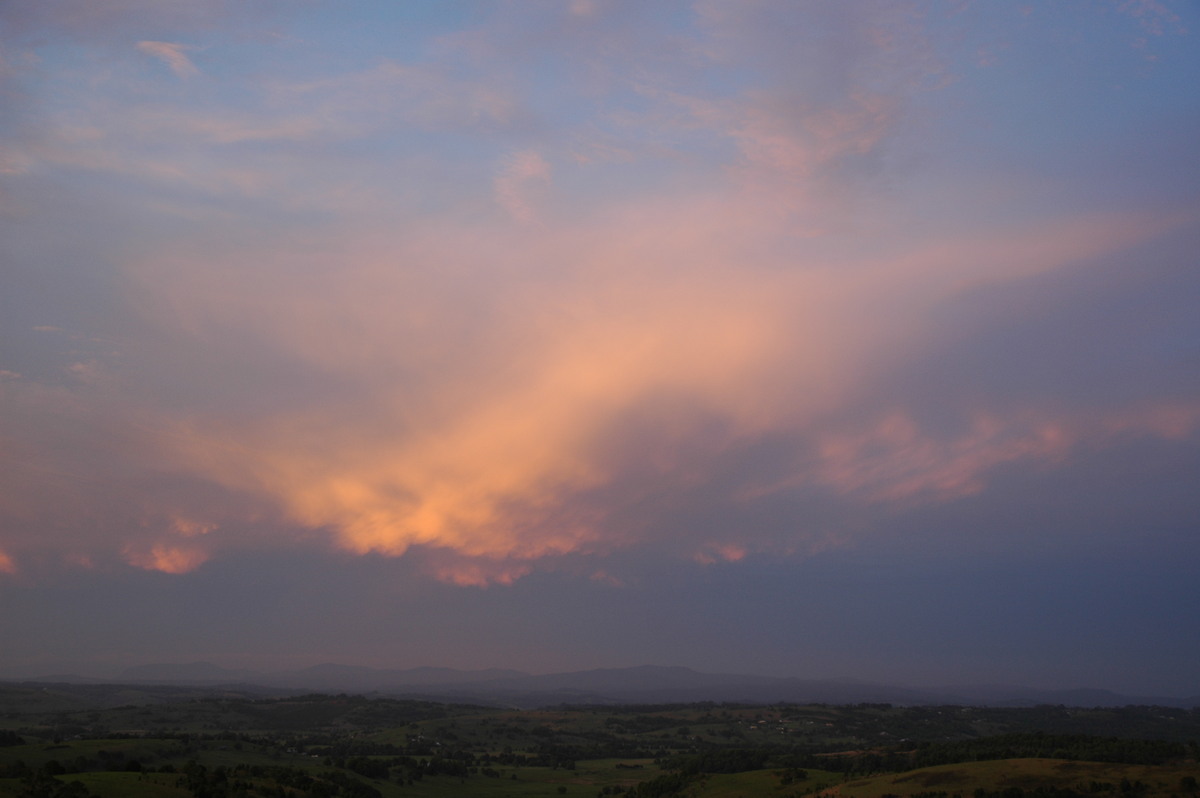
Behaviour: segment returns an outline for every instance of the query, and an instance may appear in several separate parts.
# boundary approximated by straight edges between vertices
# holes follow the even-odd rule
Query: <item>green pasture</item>
[[[22,793],[54,793],[54,783],[75,782],[97,797],[173,798],[234,778],[258,795],[353,791],[361,782],[388,798],[432,796],[598,796],[626,790],[665,774],[665,764],[699,775],[679,794],[685,798],[752,796],[843,798],[1019,798],[1036,798],[1035,789],[1066,791],[1088,798],[1199,798],[1200,710],[1141,707],[1083,710],[1075,708],[893,707],[886,704],[753,706],[726,704],[556,707],[522,710],[340,694],[264,698],[214,691],[123,688],[119,686],[0,687],[0,798],[22,798]],[[934,762],[962,762],[896,773],[892,771]],[[1104,764],[1092,760],[1171,763],[1158,765]],[[733,773],[714,772],[766,765],[775,768]],[[822,768],[851,769],[858,774],[848,777]]]
[[[841,782],[842,775],[825,771],[808,770],[808,778],[788,784],[782,783],[780,776],[783,771],[779,769],[767,769],[730,774],[711,774],[703,776],[681,793],[681,798],[744,798],[768,796],[774,798],[795,798],[799,796],[816,794]]]
[[[529,796],[592,798],[605,787],[631,788],[640,782],[660,775],[664,772],[650,760],[603,759],[579,761],[574,770],[539,767],[498,767],[499,778],[474,774],[462,778],[447,776],[428,777],[403,785],[394,782],[357,777],[377,790],[386,798],[513,798]],[[89,772],[67,774],[56,777],[61,781],[79,781],[98,798],[186,798],[192,793],[177,785],[182,776],[166,773]],[[23,794],[20,779],[0,779],[0,798],[17,798]],[[308,770],[315,776],[330,769],[315,762]],[[295,763],[283,762],[288,767],[297,767]],[[239,763],[231,760],[228,766]],[[32,758],[25,758],[28,765]],[[241,756],[246,752],[234,752]]]
[[[995,793],[1012,787],[1027,790],[1051,788],[1104,798],[1150,798],[1187,795],[1180,790],[1181,780],[1188,776],[1200,779],[1200,765],[1194,762],[1175,765],[1148,766],[1045,759],[1009,759],[938,766],[896,774],[886,774],[848,781],[825,790],[821,795],[830,798],[881,798],[890,795],[901,796],[938,792],[970,798],[977,789]],[[1121,790],[1123,781],[1129,785],[1129,790]]]
[[[191,792],[184,788],[174,786],[179,777],[171,774],[99,773],[74,774],[58,777],[63,781],[77,781],[83,784],[90,793],[101,798],[191,798]]]
[[[491,777],[475,774],[462,778],[445,776],[429,777],[401,787],[394,783],[363,779],[387,798],[403,796],[414,798],[518,798],[522,796],[573,796],[577,798],[593,798],[605,787],[621,787],[627,789],[664,773],[650,760],[603,759],[578,761],[574,770],[539,767],[497,767],[500,777]]]
[[[165,765],[181,766],[192,760],[207,767],[249,765],[300,767],[307,769],[321,767],[321,760],[297,754],[282,753],[276,749],[250,744],[206,740],[185,742],[171,739],[139,738],[89,739],[5,747],[0,748],[0,765],[6,766],[20,761],[35,770],[52,761],[56,761],[70,769],[79,760],[87,760],[87,769],[118,763],[122,768],[127,761],[136,761],[144,768],[158,769]]]

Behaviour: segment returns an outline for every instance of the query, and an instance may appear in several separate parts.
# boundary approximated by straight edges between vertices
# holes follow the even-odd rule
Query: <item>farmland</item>
[[[1086,709],[1052,706],[1022,708],[795,705],[686,704],[642,706],[561,706],[529,710],[344,694],[267,696],[236,689],[0,684],[0,797],[59,796],[221,798],[447,796],[660,796],[817,795],[842,798],[1012,798],[1077,795],[1098,798],[1188,798],[1197,794],[1200,711],[1157,707]]]

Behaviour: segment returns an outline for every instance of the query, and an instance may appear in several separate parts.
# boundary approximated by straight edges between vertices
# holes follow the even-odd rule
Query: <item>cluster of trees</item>
[[[678,794],[693,782],[697,776],[677,773],[669,773],[641,783],[626,793],[631,798],[664,798]]]
[[[369,785],[339,771],[328,771],[315,776],[300,769],[278,766],[254,766],[242,765],[232,768],[218,767],[210,769],[190,761],[181,771],[179,785],[189,790],[195,798],[250,798],[254,796],[279,796],[292,795],[297,791],[308,798],[381,798],[381,793]]]
[[[8,730],[0,730],[0,747],[16,746],[25,744],[25,740],[15,732]]]
[[[223,767],[209,768],[190,760],[182,769],[167,765],[156,771],[146,770],[135,760],[128,760],[116,771],[173,775],[176,786],[186,789],[196,798],[248,798],[255,796],[292,795],[294,790],[309,798],[380,798],[379,791],[344,772],[332,770],[314,776],[301,769],[282,766],[241,765],[230,768]],[[95,760],[64,763],[51,759],[35,770],[19,760],[3,769],[0,777],[21,780],[21,798],[90,798],[89,792],[81,782],[56,777],[94,770]]]
[[[21,779],[21,798],[95,798],[82,783],[75,781],[62,781],[39,770]]]
[[[531,754],[520,754],[509,751],[496,754],[474,754],[468,751],[450,750],[425,758],[406,756],[374,757],[367,756],[331,757],[325,759],[325,765],[347,770],[368,778],[412,783],[426,776],[453,776],[462,778],[479,773],[486,776],[500,775],[493,765],[509,767],[547,767],[574,770],[576,751],[549,746],[545,750]]]

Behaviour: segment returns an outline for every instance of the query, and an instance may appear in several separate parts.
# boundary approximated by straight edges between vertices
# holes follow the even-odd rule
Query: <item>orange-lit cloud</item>
[[[742,560],[748,552],[743,546],[734,544],[721,544],[705,548],[693,554],[693,558],[696,562],[706,565],[711,565],[721,562],[736,562]]]
[[[947,197],[903,172],[931,156],[910,143],[890,168],[898,143],[939,122],[917,99],[929,87],[950,83],[915,14],[875,6],[830,6],[816,16],[764,3],[699,3],[662,58],[644,37],[643,10],[582,1],[545,11],[498,10],[491,26],[441,36],[421,56],[342,60],[335,67],[247,73],[235,98],[205,80],[174,81],[142,56],[159,59],[180,79],[200,74],[188,54],[205,47],[141,37],[191,38],[177,27],[123,37],[111,73],[42,110],[36,133],[0,142],[0,169],[16,182],[63,174],[83,185],[119,180],[124,204],[79,234],[81,263],[104,263],[120,305],[110,339],[81,343],[41,370],[0,367],[5,458],[14,464],[0,489],[6,550],[23,561],[45,527],[66,530],[61,547],[102,565],[105,547],[128,564],[171,573],[190,572],[224,547],[236,546],[242,525],[278,546],[315,538],[363,554],[419,557],[428,573],[457,584],[510,583],[555,557],[596,556],[647,543],[700,562],[736,562],[760,551],[809,552],[847,539],[836,525],[785,518],[745,530],[703,528],[704,518],[658,523],[683,495],[744,506],[788,491],[815,491],[849,506],[948,502],[986,490],[995,469],[1014,462],[1051,466],[1126,435],[1178,440],[1196,433],[1195,405],[1187,401],[1108,398],[1096,408],[1033,390],[1004,398],[961,392],[915,400],[906,369],[936,361],[961,330],[946,319],[981,307],[1006,320],[1005,292],[1098,268],[1099,263],[1195,224],[1195,215],[1150,204],[1070,204],[1051,213],[1031,213],[1023,198],[1043,197],[1052,178],[987,165]],[[1172,25],[1152,2],[1121,8],[1151,28]],[[528,66],[527,50],[564,66],[554,81]],[[547,110],[569,100],[580,104],[561,117]]]
[[[125,558],[128,563],[140,568],[172,574],[182,574],[194,570],[208,560],[208,554],[198,549],[174,546],[163,544],[155,544],[147,550],[129,549],[125,551]]]
[[[446,553],[444,550],[427,553],[424,559],[423,566],[426,573],[441,581],[465,587],[485,587],[496,584],[508,585],[533,571],[533,566],[529,562],[515,561],[498,561],[485,558],[468,558]]]
[[[217,529],[219,525],[215,523],[200,521],[185,517],[175,516],[171,518],[169,530],[174,533],[186,537],[193,537],[207,534]]]
[[[787,476],[778,484],[821,484],[881,501],[943,501],[981,490],[989,468],[1021,458],[1051,462],[1104,425],[1075,426],[1070,418],[1010,416],[981,409],[961,437],[929,436],[901,411],[846,435],[821,433],[882,362],[918,351],[932,332],[926,320],[934,309],[969,292],[1057,269],[1154,234],[1160,224],[1137,219],[1087,218],[943,244],[905,256],[828,267],[820,262],[743,264],[737,254],[747,238],[775,234],[743,207],[703,198],[682,204],[643,206],[527,241],[503,228],[348,243],[334,262],[322,250],[243,253],[203,265],[176,259],[142,265],[134,274],[157,308],[206,347],[265,345],[329,379],[356,387],[348,398],[311,403],[286,399],[280,411],[242,419],[196,416],[166,438],[180,466],[235,491],[261,496],[302,527],[328,530],[349,551],[401,555],[415,545],[471,558],[431,569],[441,577],[462,584],[512,580],[527,572],[533,560],[574,552],[603,552],[631,544],[605,528],[602,508],[578,509],[575,497],[607,486],[636,458],[638,467],[703,484],[706,457],[738,442],[776,434],[816,436],[819,465]],[[639,416],[654,423],[636,450],[614,450],[609,442]],[[484,284],[473,311],[457,307],[463,295],[448,288],[468,273]],[[716,542],[696,556],[736,561],[755,541]],[[709,452],[695,459],[699,440]],[[303,282],[288,281],[302,267]]]
[[[13,574],[17,573],[17,567],[13,558],[0,549],[0,573]]]

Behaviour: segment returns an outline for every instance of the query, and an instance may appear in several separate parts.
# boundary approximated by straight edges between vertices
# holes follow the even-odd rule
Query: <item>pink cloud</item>
[[[274,105],[306,111],[324,122],[330,132],[339,136],[359,137],[399,122],[429,129],[506,129],[521,112],[520,102],[497,76],[489,75],[474,79],[462,78],[434,64],[409,64],[386,61],[371,69],[305,82],[280,82],[265,84],[263,88]]]
[[[1161,36],[1169,31],[1178,34],[1183,34],[1187,32],[1180,17],[1164,4],[1158,0],[1122,0],[1117,7],[1119,11],[1137,19],[1143,30],[1152,35]]]
[[[123,214],[152,230],[189,229],[174,239],[121,240],[96,258],[119,261],[134,315],[113,326],[132,331],[105,357],[71,353],[72,367],[34,380],[3,370],[5,455],[16,474],[0,487],[7,550],[24,557],[50,516],[75,539],[50,543],[102,562],[104,546],[138,567],[182,574],[234,541],[230,516],[254,520],[283,546],[300,536],[326,537],[349,552],[427,557],[429,573],[456,584],[511,583],[547,559],[599,555],[650,542],[705,561],[735,561],[759,550],[809,552],[842,541],[834,529],[670,533],[610,522],[623,505],[669,503],[670,491],[726,491],[744,502],[798,487],[879,504],[951,501],[984,490],[993,471],[1006,463],[1057,464],[1085,447],[1139,435],[1179,440],[1197,429],[1192,406],[1133,404],[1082,415],[1029,396],[1002,408],[957,398],[955,432],[944,431],[880,387],[886,377],[945,346],[944,315],[966,300],[992,303],[991,293],[1123,251],[1196,219],[1136,213],[1066,214],[1028,223],[989,195],[998,174],[958,202],[974,214],[954,228],[914,219],[947,211],[934,200],[909,215],[855,204],[857,174],[879,164],[918,108],[910,101],[941,68],[905,11],[836,3],[814,11],[770,3],[697,3],[698,27],[665,60],[645,46],[636,6],[578,2],[560,8],[498,11],[490,27],[438,40],[431,59],[308,78],[278,75],[242,86],[259,103],[204,105],[199,81],[137,104],[76,99],[71,113],[44,113],[38,135],[4,149],[0,170],[26,181],[42,168],[122,179]],[[537,38],[571,51],[563,82],[590,99],[577,121],[539,112],[520,87],[520,59]],[[740,482],[718,472],[722,457],[765,441],[787,441],[804,455]],[[198,76],[190,45],[146,39],[136,47],[183,78]],[[470,139],[479,159],[459,162],[430,144],[445,130]],[[1121,9],[1159,27],[1169,22],[1151,2]],[[300,208],[304,222],[277,220]]]
[[[539,187],[549,183],[551,172],[550,166],[540,154],[532,150],[525,150],[510,156],[494,180],[494,190],[497,203],[509,213],[515,221],[525,224],[533,223],[537,217],[533,192]]]
[[[730,123],[730,135],[737,140],[746,161],[752,167],[783,173],[794,179],[810,177],[818,170],[852,155],[868,153],[879,145],[893,126],[895,114],[894,102],[882,95],[857,94],[851,97],[842,105],[820,109],[796,109],[792,97],[752,104]]]
[[[219,353],[254,341],[357,388],[351,403],[302,403],[241,421],[212,412],[179,424],[167,439],[179,468],[275,505],[301,527],[328,530],[348,550],[400,556],[414,547],[445,550],[488,566],[433,569],[440,577],[461,583],[518,578],[537,560],[578,552],[604,552],[635,543],[607,534],[602,510],[576,511],[576,497],[611,484],[636,455],[641,467],[683,484],[705,484],[709,457],[738,441],[774,434],[818,434],[822,464],[780,483],[825,485],[880,501],[943,501],[979,491],[990,468],[1021,458],[1051,463],[1098,425],[1076,428],[1058,418],[977,412],[967,433],[948,439],[931,436],[900,411],[856,432],[819,434],[867,384],[876,364],[924,348],[932,309],[970,291],[1056,269],[1154,233],[1159,223],[1109,218],[1077,220],[950,242],[904,256],[828,267],[819,262],[744,265],[738,256],[748,240],[772,234],[777,218],[720,198],[671,199],[599,216],[586,225],[545,230],[533,241],[503,228],[409,231],[402,243],[390,237],[294,250],[232,253],[200,263],[155,261],[131,273],[161,321]],[[660,401],[669,407],[635,453],[611,448],[612,434]],[[462,310],[464,278],[487,296],[472,314]],[[719,542],[706,556],[730,559],[752,542]],[[721,434],[701,433],[711,418],[721,418]],[[541,174],[532,159],[517,171]]]
[[[145,140],[157,140],[167,142],[187,140],[223,145],[250,142],[279,141],[298,141],[308,139],[327,130],[328,124],[312,116],[293,114],[285,115],[241,114],[229,112],[206,112],[175,108],[169,109],[145,109],[124,120],[124,124]]]
[[[1200,425],[1200,405],[1178,402],[1156,404],[1142,404],[1107,416],[1102,419],[1101,424],[1105,432],[1112,435],[1130,434],[1137,435],[1152,435],[1170,440],[1182,440],[1191,435]]]
[[[186,537],[193,537],[205,535],[217,529],[219,525],[215,523],[204,521],[200,521],[190,518],[175,515],[170,520],[169,531],[175,534]]]
[[[156,543],[147,550],[127,549],[125,553],[125,559],[131,565],[148,570],[154,570],[170,574],[182,574],[194,570],[208,560],[208,554],[196,548],[186,548]]]
[[[625,586],[625,581],[603,569],[598,569],[589,576],[589,580],[599,583],[618,588]]]
[[[722,562],[736,562],[744,559],[748,552],[743,545],[727,543],[706,546],[692,556],[693,560],[703,565],[712,565]]]
[[[846,493],[863,493],[878,502],[942,502],[978,493],[986,487],[989,472],[999,465],[1023,461],[1044,466],[1065,460],[1081,445],[1105,446],[1118,435],[1130,433],[1182,440],[1200,428],[1200,405],[1151,404],[1101,413],[1082,413],[1058,416],[1042,413],[1028,413],[1008,418],[990,414],[977,414],[966,433],[948,437],[922,431],[913,419],[902,413],[893,413],[866,430],[821,436],[820,461],[813,476]]]
[[[186,51],[196,49],[191,46],[178,43],[155,41],[142,41],[137,44],[137,50],[159,59],[165,63],[178,78],[189,78],[199,74],[199,71],[187,55]]]
[[[881,420],[873,429],[847,436],[826,435],[821,444],[817,478],[845,492],[864,492],[874,501],[946,501],[977,493],[983,489],[988,471],[997,465],[1020,459],[1051,461],[1063,458],[1073,442],[1061,428],[1052,423],[1034,424],[1031,429],[1020,419],[1003,419],[981,414],[977,416],[966,434],[946,440],[922,432],[909,416],[897,413]]]
[[[437,580],[464,587],[486,587],[494,584],[509,585],[532,572],[533,566],[527,562],[499,561],[482,558],[469,559],[442,551],[430,551],[423,558],[423,569]]]

